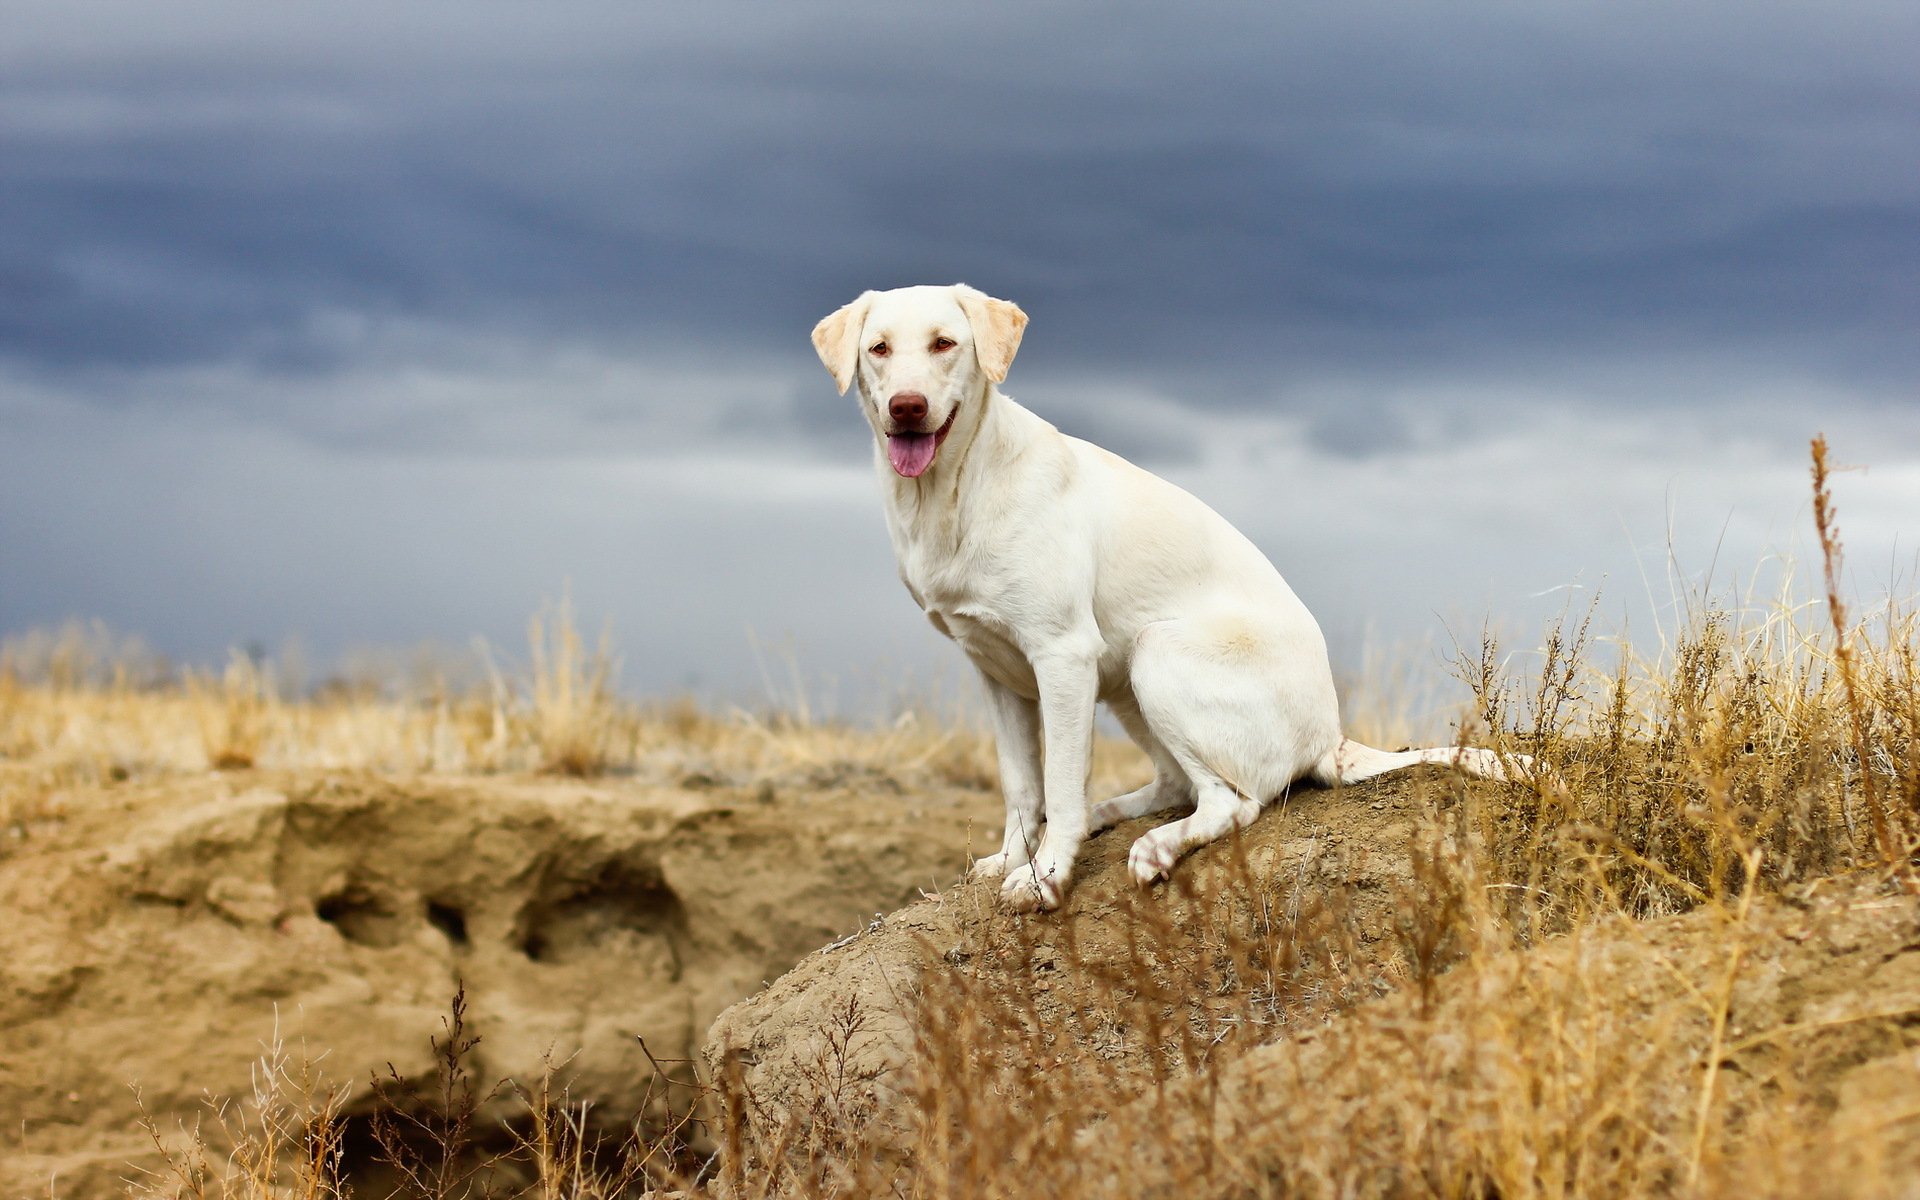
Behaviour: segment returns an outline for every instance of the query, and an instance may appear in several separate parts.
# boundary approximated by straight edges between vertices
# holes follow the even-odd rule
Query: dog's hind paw
[[[1129,871],[1138,885],[1147,886],[1170,873],[1179,856],[1178,846],[1149,833],[1134,841],[1129,853]]]

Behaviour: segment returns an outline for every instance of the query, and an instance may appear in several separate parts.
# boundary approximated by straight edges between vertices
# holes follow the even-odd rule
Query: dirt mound
[[[1136,1091],[1166,1069],[1156,1037],[1129,1027],[1122,1000],[1137,1000],[1142,987],[1165,987],[1183,1019],[1201,1025],[1270,1019],[1283,999],[1302,1011],[1325,1010],[1388,990],[1397,955],[1392,931],[1415,882],[1407,848],[1433,801],[1477,785],[1438,769],[1420,769],[1337,791],[1308,790],[1265,814],[1236,841],[1205,848],[1184,861],[1171,884],[1141,893],[1126,872],[1127,849],[1158,817],[1124,823],[1088,841],[1064,905],[1055,913],[1016,918],[998,908],[998,882],[966,881],[906,907],[851,938],[809,957],[766,990],[724,1011],[710,1029],[703,1055],[708,1074],[736,1097],[747,1153],[820,1149],[807,1140],[852,1123],[884,1151],[903,1149],[915,1021],[929,973],[979,994],[1017,995],[1030,1004],[1035,1026],[1060,1031],[1054,1047],[1062,1063],[1095,1060],[1120,1092]],[[1257,938],[1283,950],[1265,990],[1223,987],[1237,952]]]
[[[47,818],[12,830],[0,861],[0,1175],[0,1194],[107,1195],[149,1149],[134,1124],[133,1085],[166,1127],[199,1111],[204,1095],[245,1095],[251,1068],[276,1023],[291,1047],[309,1046],[329,1079],[355,1086],[358,1104],[374,1071],[430,1075],[430,1045],[460,981],[467,990],[469,1028],[483,1039],[469,1064],[478,1078],[528,1077],[551,1052],[598,1115],[619,1125],[637,1113],[651,1074],[636,1035],[660,1058],[690,1058],[713,1014],[818,947],[955,874],[994,801],[961,788],[905,796],[882,780],[795,791],[707,786],[690,789],[509,779],[387,779],[258,773],[76,791],[46,804]]]

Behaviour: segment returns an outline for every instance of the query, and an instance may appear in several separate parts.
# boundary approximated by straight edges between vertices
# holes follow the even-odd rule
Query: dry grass
[[[350,1086],[326,1077],[316,1056],[291,1051],[275,1028],[254,1068],[252,1092],[240,1101],[209,1097],[204,1122],[166,1129],[140,1105],[139,1123],[151,1140],[160,1166],[137,1171],[128,1188],[129,1200],[343,1200],[350,1196],[398,1196],[435,1200],[498,1197],[520,1200],[614,1200],[641,1195],[690,1167],[685,1149],[693,1112],[666,1102],[654,1122],[607,1130],[597,1121],[590,1102],[575,1099],[564,1076],[566,1064],[548,1060],[538,1077],[528,1082],[504,1079],[482,1088],[467,1065],[480,1040],[465,1025],[465,993],[456,991],[440,1037],[431,1038],[437,1070],[429,1077],[407,1078],[392,1070],[371,1080],[364,1099],[349,1109]],[[491,1114],[501,1097],[512,1098],[505,1119]]]
[[[185,689],[201,731],[201,744],[208,766],[216,771],[254,768],[275,715],[276,700],[268,672],[246,655],[233,653],[225,670],[217,679],[190,672],[185,676]]]
[[[392,680],[332,681],[302,696],[287,695],[274,662],[236,653],[223,672],[175,671],[96,626],[73,624],[60,631],[24,635],[0,645],[0,820],[30,820],[60,788],[216,770],[358,770],[405,774],[551,773],[582,777],[624,775],[664,784],[749,785],[772,779],[804,788],[881,775],[899,781],[991,787],[996,771],[991,739],[971,704],[902,705],[891,720],[878,725],[812,718],[802,712],[708,711],[689,701],[634,702],[617,693],[617,659],[606,635],[590,646],[564,599],[531,618],[527,668],[502,671],[488,647],[477,646],[471,672],[485,682],[459,691],[432,677],[398,693]],[[1132,748],[1106,740],[1097,751],[1102,778],[1133,769]]]
[[[530,620],[528,641],[532,651],[532,736],[538,749],[541,771],[581,777],[601,774],[616,765],[615,749],[620,737],[619,707],[611,683],[618,670],[611,648],[611,630],[604,630],[597,648],[589,654],[576,626],[570,596],[564,596],[556,608],[538,613]]]

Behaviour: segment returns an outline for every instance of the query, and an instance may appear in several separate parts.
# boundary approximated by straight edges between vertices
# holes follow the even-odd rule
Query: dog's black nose
[[[928,411],[928,404],[925,396],[915,392],[903,392],[893,396],[889,403],[889,413],[894,421],[905,424],[916,424],[924,420]]]

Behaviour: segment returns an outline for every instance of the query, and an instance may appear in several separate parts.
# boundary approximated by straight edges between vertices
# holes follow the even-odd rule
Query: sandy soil
[[[135,1119],[134,1087],[167,1128],[201,1114],[203,1095],[245,1096],[251,1067],[275,1028],[362,1103],[373,1072],[424,1073],[456,987],[466,985],[471,1029],[483,1038],[470,1065],[481,1080],[531,1077],[545,1055],[565,1060],[575,1094],[613,1125],[632,1119],[652,1076],[637,1037],[660,1059],[692,1059],[712,1017],[819,947],[956,876],[970,844],[992,839],[995,800],[973,790],[904,790],[885,778],[809,779],[792,785],[651,787],[617,781],[586,784],[531,778],[418,778],[244,772],[61,793],[0,846],[0,1196],[119,1195],[130,1165],[153,1162]]]

